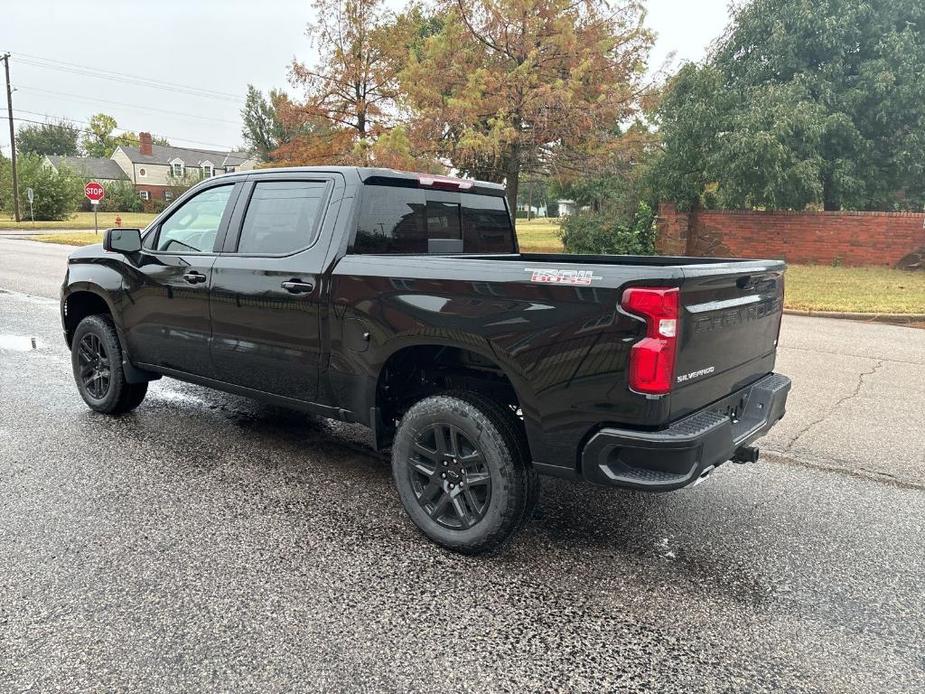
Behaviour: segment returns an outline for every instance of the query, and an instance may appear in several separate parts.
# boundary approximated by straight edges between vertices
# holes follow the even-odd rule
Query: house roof
[[[70,169],[78,175],[85,178],[109,180],[128,180],[127,176],[114,160],[107,158],[49,155],[47,158],[53,167],[58,171],[63,166]]]
[[[120,146],[122,150],[132,163],[139,163],[168,165],[173,159],[181,159],[186,166],[197,166],[208,161],[212,163],[216,168],[223,168],[227,166],[238,166],[250,160],[250,156],[244,152],[228,152],[168,146],[152,144],[152,155],[142,155],[138,147]]]

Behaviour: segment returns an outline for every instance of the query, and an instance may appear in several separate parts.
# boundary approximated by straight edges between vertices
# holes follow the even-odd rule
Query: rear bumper
[[[661,491],[677,489],[695,482],[709,469],[732,459],[737,449],[747,446],[766,433],[783,416],[791,382],[787,377],[773,373],[710,406],[674,423],[664,430],[650,431],[605,428],[596,433],[586,444],[581,455],[582,477],[595,484]]]

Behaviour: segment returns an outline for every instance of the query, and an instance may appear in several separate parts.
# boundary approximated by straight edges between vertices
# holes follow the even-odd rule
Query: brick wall
[[[822,264],[906,266],[920,264],[925,256],[925,213],[835,212],[799,212],[697,211],[686,213],[678,211],[673,204],[663,203],[659,209],[656,247],[659,253],[710,256],[781,258],[796,264]]]
[[[165,199],[165,192],[171,189],[167,186],[150,184],[136,184],[135,187],[136,192],[145,191],[149,192],[149,199],[153,200],[157,199],[161,200]]]

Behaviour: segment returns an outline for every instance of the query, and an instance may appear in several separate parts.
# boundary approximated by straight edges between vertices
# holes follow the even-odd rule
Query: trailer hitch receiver
[[[759,450],[757,447],[749,446],[744,446],[736,449],[733,454],[732,458],[732,462],[741,464],[748,463],[754,463],[758,461],[759,455]]]

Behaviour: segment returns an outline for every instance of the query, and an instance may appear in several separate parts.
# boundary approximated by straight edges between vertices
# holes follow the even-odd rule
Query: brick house
[[[224,173],[255,168],[257,161],[244,152],[231,152],[159,145],[153,144],[151,134],[143,131],[139,136],[139,146],[118,146],[111,158],[133,184],[143,200],[165,200],[169,202],[172,198],[172,188],[177,181],[210,177]]]

